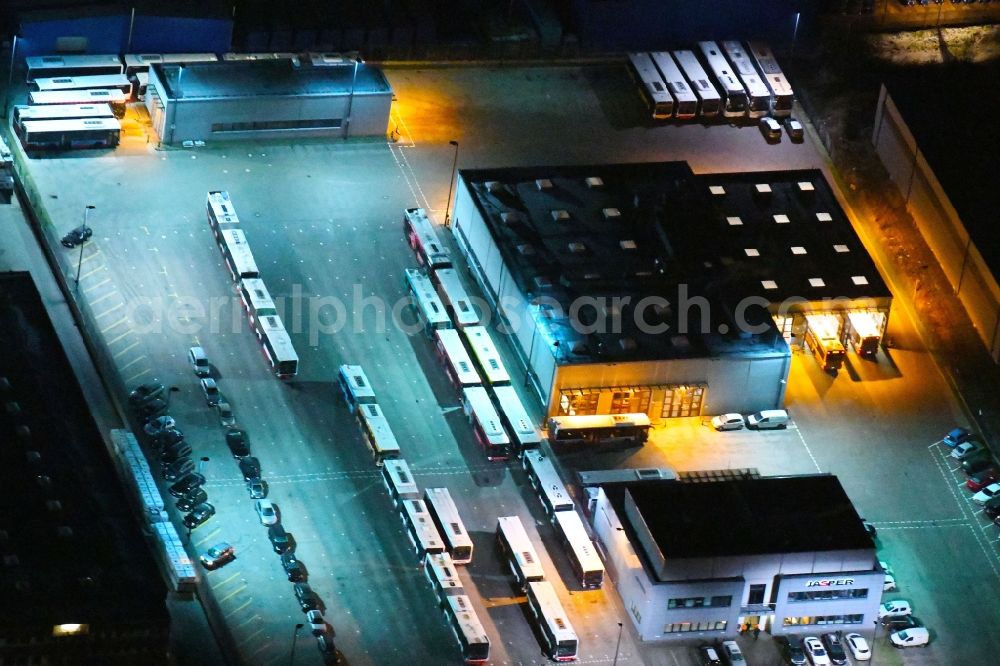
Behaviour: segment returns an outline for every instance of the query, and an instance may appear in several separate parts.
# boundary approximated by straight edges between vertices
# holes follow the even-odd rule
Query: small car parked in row
[[[93,229],[86,225],[82,225],[73,229],[61,238],[61,244],[65,247],[71,249],[85,242],[91,238],[93,234]]]
[[[804,138],[804,128],[800,121],[791,117],[785,118],[784,125],[788,137],[794,142],[801,142]]]
[[[985,505],[985,503],[1000,493],[1000,482],[995,482],[983,488],[972,497],[972,501],[980,505]]]
[[[926,647],[929,642],[929,630],[923,627],[917,627],[895,632],[889,634],[889,640],[892,645],[897,648],[914,647]]]
[[[847,655],[840,637],[837,633],[830,632],[822,635],[822,641],[827,651],[830,661],[836,666],[843,666],[847,664]]]
[[[784,410],[765,410],[748,415],[746,420],[748,428],[755,429],[786,429],[789,421],[788,413]]]
[[[718,431],[738,430],[744,428],[745,424],[744,416],[738,413],[729,413],[712,417],[711,424],[714,429]]]
[[[886,602],[880,605],[877,615],[878,619],[883,621],[887,619],[911,615],[912,613],[912,608],[910,604],[907,600],[895,600]]]
[[[201,377],[208,377],[211,373],[210,366],[205,352],[203,348],[199,346],[194,346],[189,349],[188,360],[196,376]]]
[[[279,522],[277,507],[271,500],[265,499],[255,501],[255,509],[259,517],[261,524],[265,526],[269,526],[274,525]]]
[[[980,444],[974,440],[967,440],[955,446],[951,453],[951,457],[957,460],[964,460],[973,456],[983,450]]]
[[[814,636],[808,636],[803,641],[804,650],[808,656],[811,663],[815,666],[829,666],[831,661],[820,639]]]
[[[941,442],[950,448],[953,448],[957,445],[964,442],[973,436],[972,432],[966,428],[962,427],[957,427],[945,435]]]
[[[847,646],[853,658],[857,661],[867,661],[871,659],[872,653],[870,648],[865,638],[857,633],[849,633],[844,637],[844,642]]]
[[[215,514],[215,507],[211,504],[206,502],[195,506],[190,513],[185,516],[183,520],[184,525],[189,529],[193,529],[203,524]]]
[[[759,126],[761,132],[769,143],[772,143],[780,141],[782,131],[781,126],[776,119],[769,117],[760,118]]]
[[[214,407],[222,399],[216,381],[208,376],[200,380],[200,385],[206,402],[209,407]]]
[[[990,467],[970,476],[966,483],[966,487],[973,492],[977,492],[994,482],[1000,479],[1000,472],[994,467]]]
[[[233,546],[227,543],[223,542],[215,545],[202,554],[199,558],[202,564],[206,569],[211,570],[218,568],[235,559],[235,550]]]

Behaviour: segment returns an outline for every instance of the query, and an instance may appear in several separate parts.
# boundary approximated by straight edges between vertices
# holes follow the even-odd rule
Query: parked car
[[[165,448],[161,451],[160,458],[161,465],[169,465],[181,459],[190,457],[192,454],[192,447],[182,439],[180,442],[172,446]]]
[[[803,641],[804,650],[813,666],[829,666],[831,661],[820,639],[814,636],[807,636]]]
[[[152,445],[164,451],[170,448],[175,447],[184,442],[184,433],[175,427],[167,430],[162,431],[152,437]]]
[[[994,519],[1000,516],[1000,495],[987,501],[983,506],[984,513],[989,519]]]
[[[168,492],[175,497],[179,497],[184,496],[205,483],[205,477],[200,474],[195,473],[187,475],[176,482],[168,488]]]
[[[281,554],[294,549],[292,535],[285,530],[283,526],[279,524],[275,524],[268,527],[268,538],[275,552]]]
[[[841,639],[838,633],[830,632],[822,635],[822,641],[827,650],[827,654],[832,664],[839,666],[843,666],[847,664],[847,655]]]
[[[164,481],[175,481],[188,474],[193,473],[196,467],[194,461],[189,457],[182,457],[170,463],[165,464],[161,464],[161,470]]]
[[[235,419],[231,405],[223,397],[216,405],[217,414],[221,425],[224,427],[231,427],[235,425]]]
[[[996,464],[986,451],[982,451],[981,453],[963,460],[962,464],[962,468],[966,475],[971,475],[995,465]]]
[[[293,552],[286,552],[281,555],[281,563],[289,581],[294,582],[304,581],[307,576],[305,568]]]
[[[893,574],[886,573],[884,578],[883,585],[883,592],[897,591],[897,583],[895,578]]]
[[[266,481],[262,479],[259,479],[247,482],[247,486],[251,499],[263,499],[267,497],[269,488]]]
[[[1000,472],[994,467],[989,467],[970,476],[966,482],[966,486],[970,491],[978,492],[990,484],[1000,479]]]
[[[317,595],[307,583],[294,583],[293,588],[295,596],[299,603],[301,610],[305,613],[311,610],[322,610],[322,603]]]
[[[188,361],[197,377],[208,377],[211,373],[209,362],[203,348],[199,346],[189,348]]]
[[[322,610],[315,609],[307,612],[306,617],[306,621],[314,635],[318,635],[326,632],[327,626]]]
[[[889,633],[909,628],[923,627],[923,624],[917,617],[910,615],[908,616],[903,616],[886,619],[883,623]]]
[[[167,403],[163,400],[159,398],[155,398],[143,403],[135,408],[136,416],[140,419],[143,424],[147,424],[153,418],[166,414],[168,407]]]
[[[865,638],[859,634],[851,632],[845,636],[844,641],[853,658],[857,661],[867,661],[871,659],[872,653],[870,648]]]
[[[738,413],[728,413],[713,417],[710,424],[718,431],[723,431],[743,429],[745,425],[744,417]]]
[[[877,538],[877,529],[870,523],[866,520],[862,518],[862,525],[868,535],[874,540]]]
[[[784,125],[785,129],[790,139],[795,142],[801,142],[804,138],[804,128],[800,121],[791,117],[785,118]]]
[[[235,550],[233,546],[227,543],[223,542],[215,545],[210,548],[198,558],[206,569],[211,570],[218,568],[235,559]]]
[[[215,509],[213,505],[207,502],[198,505],[193,508],[191,512],[186,515],[183,520],[184,525],[189,529],[193,529],[203,524],[215,514]]]
[[[248,482],[261,479],[261,472],[259,460],[255,457],[249,456],[239,460],[239,468],[244,477],[244,480]]]
[[[701,666],[722,666],[722,662],[715,647],[711,646],[701,646],[698,648],[699,662]]]
[[[950,448],[953,448],[957,445],[964,442],[973,436],[973,433],[965,427],[957,427],[945,435],[941,442]]]
[[[234,458],[239,459],[245,458],[250,455],[250,451],[246,441],[246,433],[242,430],[233,428],[228,430],[225,435],[226,442]]]
[[[207,502],[208,498],[207,492],[202,487],[197,487],[191,492],[180,497],[176,502],[176,507],[183,512],[189,512],[199,504]]]
[[[884,620],[888,618],[911,615],[912,613],[912,608],[910,604],[907,600],[894,600],[880,604],[877,616],[879,620]]]
[[[780,141],[781,135],[781,126],[775,118],[768,117],[760,118],[759,127],[766,140],[770,143]]]
[[[774,636],[774,640],[779,644],[779,650],[786,662],[792,666],[805,666],[808,662],[803,648],[798,638],[794,636],[789,637],[782,635]]]
[[[789,420],[788,413],[784,410],[764,410],[747,416],[747,427],[753,429],[786,429]]]
[[[979,442],[974,440],[967,440],[954,447],[954,448],[951,452],[951,457],[957,460],[964,460],[975,455],[983,449]]]
[[[746,661],[736,641],[729,640],[722,642],[721,647],[723,653],[728,662],[732,666],[740,666],[746,664]]]
[[[1000,493],[1000,482],[993,482],[983,488],[972,497],[972,501],[980,505],[984,505],[989,500]]]
[[[213,378],[205,377],[200,380],[200,385],[207,404],[210,407],[214,407],[220,400],[220,393],[216,382]]]
[[[333,664],[337,663],[337,655],[332,632],[325,632],[317,636],[316,635],[318,649],[324,660],[324,664]]]
[[[165,430],[174,428],[176,424],[175,420],[170,415],[164,415],[162,416],[158,416],[149,421],[144,427],[144,432],[153,438]]]
[[[923,627],[917,627],[894,632],[889,634],[889,640],[892,645],[897,648],[914,647],[926,647],[929,643],[929,631]]]
[[[271,500],[265,499],[255,501],[255,509],[259,517],[261,524],[267,526],[273,525],[279,522],[277,507]]]
[[[73,229],[61,238],[61,244],[65,247],[71,249],[85,242],[91,238],[93,234],[93,229],[86,225],[82,225]]]
[[[131,391],[128,398],[130,406],[134,407],[138,407],[162,395],[165,389],[163,385],[158,383],[151,383],[149,384],[142,384]]]
[[[883,560],[879,560],[879,566],[885,573],[890,575],[895,574],[889,562]]]

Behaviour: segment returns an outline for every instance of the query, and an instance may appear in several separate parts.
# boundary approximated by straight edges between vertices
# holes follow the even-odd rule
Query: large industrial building
[[[891,299],[885,284],[819,170],[696,175],[682,162],[642,164],[461,170],[452,220],[453,234],[487,300],[487,306],[514,334],[514,346],[549,415],[644,413],[655,419],[782,407],[791,357],[789,344],[799,344],[807,334],[806,318],[826,314],[835,346],[848,343],[852,332],[850,313],[868,322],[876,347],[887,323]]]
[[[176,64],[153,64],[149,70],[149,81],[145,102],[155,132],[164,145],[190,141],[241,140],[259,138],[341,137],[384,136],[387,130],[393,91],[380,69],[354,59],[318,55],[262,60],[227,60],[216,62]]]
[[[871,627],[877,616],[885,574],[878,564],[874,544],[837,478],[828,474],[793,477],[743,478],[705,482],[659,480],[607,483],[591,489],[592,525],[604,549],[606,564],[638,633],[642,640],[702,638],[709,639],[734,636],[742,623],[757,625],[775,635],[833,630],[863,630]]]

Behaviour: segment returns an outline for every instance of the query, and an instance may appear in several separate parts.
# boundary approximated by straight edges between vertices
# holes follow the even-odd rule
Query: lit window
[[[848,246],[840,244],[835,244],[833,247],[837,253],[846,253],[850,252]]]
[[[52,636],[84,635],[89,633],[89,625],[85,624],[68,623],[53,626]]]
[[[626,239],[620,241],[620,247],[625,250],[636,250],[637,246],[634,240]]]
[[[726,219],[728,224],[731,226],[739,226],[743,224],[741,218],[737,216],[728,216]]]
[[[766,290],[776,290],[778,287],[776,282],[772,280],[761,280],[762,287]]]
[[[868,279],[864,276],[852,276],[852,281],[854,284],[859,286],[869,284]]]
[[[781,214],[776,214],[773,216],[775,223],[780,224],[788,224],[790,221],[787,215]]]
[[[757,184],[755,187],[756,192],[759,194],[771,194],[771,187],[767,184]]]
[[[809,278],[809,282],[810,286],[818,288],[825,286],[825,281],[821,278]]]
[[[798,255],[804,255],[808,253],[805,248],[801,246],[792,246],[790,249],[793,254]]]
[[[825,212],[821,212],[816,214],[817,220],[821,222],[828,222],[832,221],[832,217],[829,213]]]
[[[800,191],[807,192],[811,192],[815,189],[812,183],[807,181],[798,182],[798,186]]]
[[[710,194],[717,196],[722,196],[726,194],[724,187],[715,185],[716,186],[710,186]]]
[[[745,252],[748,257],[758,257],[759,255],[759,251],[755,248],[745,248]]]

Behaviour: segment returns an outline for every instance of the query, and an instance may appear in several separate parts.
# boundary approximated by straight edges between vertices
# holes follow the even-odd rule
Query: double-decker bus
[[[751,59],[745,52],[741,43],[736,40],[722,41],[720,45],[728,58],[747,92],[748,98],[748,115],[752,118],[758,118],[768,114],[771,108],[771,92],[769,88],[760,76]]]
[[[411,248],[413,249],[420,264],[431,270],[435,270],[439,268],[447,268],[452,265],[450,253],[446,246],[440,241],[434,226],[422,208],[411,208],[404,211],[403,220],[405,233]]]
[[[698,106],[697,96],[689,86],[682,73],[669,52],[665,51],[649,53],[665,84],[675,100],[674,115],[677,119],[690,119],[696,117]]]
[[[33,83],[37,90],[42,92],[55,91],[99,89],[119,90],[128,97],[132,97],[133,91],[132,82],[122,74],[109,74],[103,75],[44,78],[37,78]]]
[[[604,568],[596,547],[586,530],[581,519],[575,510],[554,513],[554,524],[564,546],[572,568],[583,588],[590,589],[598,589],[602,586],[604,577]]]
[[[574,510],[574,504],[569,494],[550,459],[538,450],[524,451],[522,458],[522,465],[546,512],[553,521],[556,513]]]
[[[394,504],[406,499],[420,499],[419,489],[405,460],[401,458],[384,460],[381,472],[384,484]]]
[[[807,314],[805,317],[807,326],[805,336],[807,345],[814,354],[824,370],[836,372],[842,367],[846,354],[841,338],[841,322],[839,316],[832,314]]]
[[[400,502],[400,516],[409,538],[419,559],[423,560],[428,553],[432,554],[445,552],[445,545],[429,514],[425,502],[420,499],[407,499]]]
[[[541,444],[541,435],[524,408],[513,386],[500,386],[492,387],[496,407],[513,445],[520,451],[536,448]]]
[[[492,386],[505,385],[510,384],[510,377],[501,361],[500,356],[487,329],[482,326],[471,326],[461,329],[481,376]]]
[[[626,413],[626,414],[557,416],[548,418],[548,439],[554,447],[574,445],[623,445],[627,446],[640,445],[646,441],[651,423],[648,416],[643,413]]]
[[[649,53],[639,52],[628,53],[628,70],[653,120],[663,120],[668,119],[674,114],[674,99],[653,63]]]
[[[278,315],[277,308],[264,283],[260,278],[247,278],[240,281],[239,286],[240,296],[248,315],[251,326],[256,328],[260,319],[264,317]]]
[[[463,407],[471,422],[476,439],[484,449],[487,459],[491,461],[502,461],[508,458],[510,451],[510,441],[503,427],[499,417],[485,388],[478,386],[463,389],[462,394]]]
[[[377,466],[381,467],[386,459],[400,457],[400,449],[398,443],[380,406],[376,403],[365,403],[358,405],[356,413],[363,436]]]
[[[247,278],[260,278],[258,269],[244,233],[241,229],[226,229],[221,231],[217,239],[219,247],[226,265],[235,283]]]
[[[446,597],[464,594],[464,588],[450,555],[446,552],[440,553],[429,553],[424,560],[424,573],[431,584],[437,597],[441,603],[445,602]]]
[[[377,401],[374,391],[361,365],[350,365],[346,364],[339,367],[338,376],[338,381],[346,403],[351,413],[355,413],[359,405],[376,403]]]
[[[716,117],[720,113],[721,103],[721,97],[706,73],[694,52],[690,50],[678,50],[671,52],[679,67],[690,84],[698,99],[698,112],[701,117],[706,118]]]
[[[120,118],[124,116],[129,97],[117,89],[89,89],[87,90],[49,91],[32,91],[28,93],[29,104],[33,106],[52,105],[83,105],[105,103],[110,106],[116,118]]]
[[[266,357],[275,375],[281,379],[287,379],[296,375],[298,367],[298,358],[289,336],[278,316],[266,316],[259,319],[256,331]]]
[[[206,206],[207,221],[218,241],[221,231],[226,229],[239,228],[240,221],[237,215],[233,204],[227,191],[209,191],[207,195]]]
[[[116,118],[88,118],[86,119],[70,119],[23,121],[16,129],[24,149],[111,148],[117,146],[120,140],[121,124]]]
[[[528,583],[527,596],[529,610],[546,644],[545,649],[550,658],[556,661],[576,661],[578,648],[578,638],[552,585],[546,581]]]
[[[740,117],[746,115],[748,102],[746,91],[738,79],[736,74],[717,45],[712,41],[700,41],[698,46],[711,73],[722,97],[722,115],[726,117]]]
[[[440,297],[457,328],[476,325],[480,323],[480,318],[473,306],[467,292],[461,282],[457,272],[452,268],[441,268],[434,271],[434,277]]]
[[[496,534],[498,546],[518,584],[525,590],[529,582],[544,581],[544,574],[539,557],[520,519],[516,516],[504,516],[498,518],[498,524]]]
[[[171,54],[124,54],[125,75],[131,76],[137,73],[144,73],[148,71],[151,64],[179,64],[209,62],[218,62],[218,56],[213,53],[173,53]]]
[[[473,364],[457,330],[453,329],[439,329],[434,331],[435,347],[450,380],[457,389],[461,390],[468,387],[481,385],[481,379]]]
[[[773,103],[771,112],[774,117],[789,117],[792,112],[794,97],[793,89],[780,67],[774,55],[766,43],[761,41],[750,41],[748,45],[748,49],[762,75],[764,81],[771,91]]]
[[[58,105],[28,106],[15,106],[13,110],[13,122],[16,131],[22,122],[27,121],[58,120],[103,118],[115,118],[114,114],[108,103],[100,104]]]
[[[490,643],[485,631],[474,610],[468,596],[462,595],[446,597],[444,605],[444,614],[460,646],[465,663],[484,663],[488,660],[490,651]]]
[[[38,78],[64,77],[117,74],[123,74],[123,65],[118,55],[110,54],[103,55],[55,55],[26,57],[27,73],[27,82],[31,83]]]
[[[447,488],[441,487],[425,488],[424,497],[425,503],[445,543],[446,549],[456,565],[467,564],[472,561],[473,549],[473,543],[459,515],[458,510]]]
[[[410,301],[419,319],[423,325],[426,335],[431,336],[436,329],[451,328],[452,322],[429,277],[419,269],[408,268],[404,270],[406,287]]]

